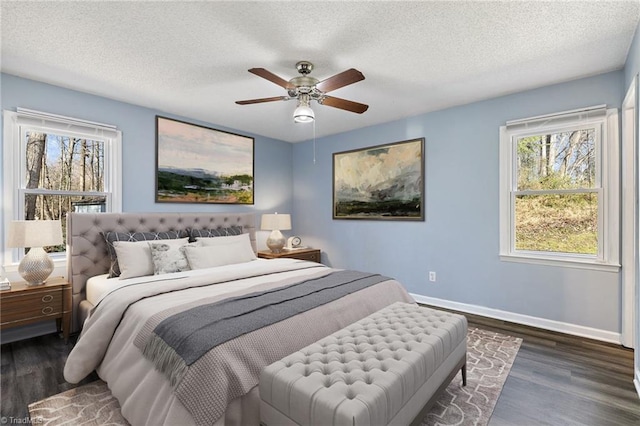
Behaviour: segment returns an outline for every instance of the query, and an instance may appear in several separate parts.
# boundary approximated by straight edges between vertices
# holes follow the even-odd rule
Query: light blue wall
[[[620,332],[621,292],[619,274],[596,271],[501,262],[498,257],[499,245],[499,127],[509,120],[602,104],[620,108],[625,75],[620,71],[431,113],[316,140],[317,163],[313,165],[313,142],[294,144],[293,157],[294,198],[293,213],[304,241],[323,250],[325,261],[334,267],[373,271],[398,278],[412,293],[615,332]],[[408,139],[426,137],[426,222],[397,222],[332,220],[332,153]],[[428,270],[437,272],[437,283],[428,282]]]
[[[259,212],[291,212],[292,186],[292,147],[289,143],[234,130],[216,123],[207,123],[80,92],[21,78],[4,73],[0,74],[1,104],[3,110],[7,109],[15,111],[16,107],[20,107],[72,117],[116,125],[122,132],[123,172],[123,212],[217,212],[254,211]],[[255,137],[255,194],[255,204],[251,206],[243,205],[155,203],[155,114]],[[4,187],[0,173],[0,188]],[[0,165],[2,154],[0,149]]]

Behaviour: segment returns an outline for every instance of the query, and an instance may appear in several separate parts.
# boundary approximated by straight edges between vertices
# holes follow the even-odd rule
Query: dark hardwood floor
[[[0,370],[1,376],[0,393],[0,414],[2,418],[2,424],[12,424],[11,418],[16,419],[12,423],[17,424],[23,419],[28,418],[28,404],[98,379],[97,375],[93,373],[76,386],[65,381],[63,375],[63,370],[68,354],[78,336],[72,336],[68,344],[56,333],[2,345],[0,349],[1,365]]]
[[[596,426],[627,426],[640,425],[640,399],[633,384],[633,350],[616,345],[472,315],[466,314],[470,326],[491,330],[522,338],[522,344],[492,415],[489,426],[538,425],[563,426],[583,425]]]
[[[583,425],[596,426],[625,426],[640,425],[640,401],[633,384],[633,351],[619,346],[466,314],[470,325],[523,338],[523,342],[490,421],[489,426],[535,426],[540,425],[563,426]],[[1,346],[1,416],[22,419],[28,415],[27,404],[74,387],[64,381],[62,374],[64,364],[75,337],[66,345],[56,334],[19,341]],[[85,379],[82,384],[98,379],[95,374]]]

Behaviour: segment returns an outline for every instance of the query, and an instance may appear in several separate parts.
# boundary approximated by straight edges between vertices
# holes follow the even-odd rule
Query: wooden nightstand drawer
[[[258,257],[266,259],[291,258],[301,260],[313,261],[314,262],[321,263],[321,251],[318,249],[312,249],[308,248],[306,249],[288,250],[284,250],[279,253],[273,253],[269,250],[263,251],[258,251]]]
[[[320,256],[320,252],[319,250],[315,250],[310,252],[300,253],[294,256],[289,256],[291,257],[295,257],[296,259],[305,260],[311,261],[319,263],[321,262]]]
[[[57,290],[31,292],[2,298],[0,305],[1,320],[2,324],[26,318],[35,318],[41,316],[57,315],[63,313],[62,298],[62,293],[59,289]]]

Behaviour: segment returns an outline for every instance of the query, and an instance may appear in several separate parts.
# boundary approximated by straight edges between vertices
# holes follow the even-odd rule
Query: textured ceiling
[[[1,3],[2,71],[12,74],[290,142],[311,139],[313,126],[292,123],[295,101],[238,106],[236,100],[286,95],[285,89],[247,72],[248,68],[263,67],[287,80],[297,75],[294,65],[298,60],[309,60],[316,65],[312,75],[321,80],[352,67],[361,71],[367,79],[330,94],[370,105],[369,110],[361,115],[313,103],[317,137],[333,134],[510,93],[616,70],[623,67],[640,15],[640,1],[517,1],[495,2],[456,1],[390,2],[263,2],[5,2]]]

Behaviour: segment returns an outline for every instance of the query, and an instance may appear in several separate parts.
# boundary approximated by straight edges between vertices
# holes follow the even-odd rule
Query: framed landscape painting
[[[254,138],[235,134],[164,117],[156,116],[156,202],[189,203],[248,204],[254,204]]]
[[[401,220],[424,220],[424,138],[409,140],[333,154],[333,219]]]

